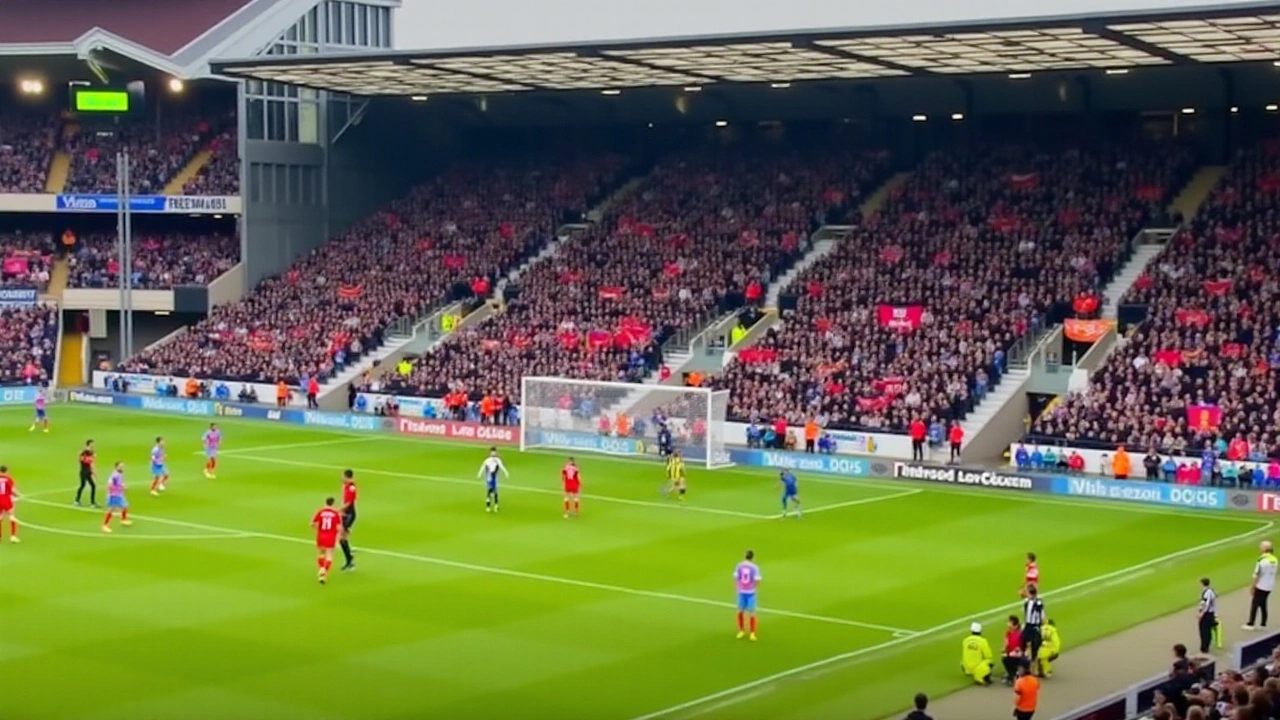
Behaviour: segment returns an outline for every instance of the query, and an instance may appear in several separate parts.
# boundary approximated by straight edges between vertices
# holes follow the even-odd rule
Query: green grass
[[[691,471],[688,508],[662,498],[658,467],[643,462],[579,455],[586,495],[581,519],[562,519],[558,489],[562,453],[504,453],[511,472],[500,515],[486,515],[477,473],[485,448],[228,420],[218,480],[204,480],[198,442],[207,420],[98,408],[54,407],[52,434],[28,433],[26,408],[0,412],[0,459],[18,479],[23,544],[0,546],[0,673],[4,719],[73,719],[580,718],[627,720],[660,717],[880,720],[923,688],[935,696],[964,686],[957,672],[959,639],[972,619],[995,622],[1013,602],[1027,549],[1040,554],[1048,605],[1068,649],[1058,669],[1069,671],[1071,647],[1186,606],[1201,574],[1234,579],[1241,552],[1266,525],[1257,517],[1194,513],[885,481],[857,482],[802,476],[806,518],[779,522],[775,474],[766,470]],[[361,486],[360,519],[354,534],[360,568],[317,585],[309,520],[346,466],[354,468]],[[100,534],[100,514],[71,507],[77,450],[88,436],[97,440],[101,470],[116,458],[128,462],[134,527]],[[764,575],[759,643],[735,641],[731,569],[748,547],[755,550]],[[174,479],[163,498],[147,496],[146,458],[155,435],[167,436]]]

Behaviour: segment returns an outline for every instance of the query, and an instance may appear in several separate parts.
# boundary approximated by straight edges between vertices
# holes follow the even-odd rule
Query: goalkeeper
[[[992,685],[993,656],[989,643],[982,635],[982,624],[974,622],[970,628],[971,634],[964,639],[962,645],[962,669],[965,675],[973,679],[975,684]]]
[[[660,456],[664,458],[670,458],[674,451],[674,444],[672,434],[666,423],[661,423],[658,430],[657,439]]]

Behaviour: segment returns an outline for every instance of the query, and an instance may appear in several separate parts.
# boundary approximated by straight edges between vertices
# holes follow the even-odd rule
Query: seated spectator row
[[[46,191],[47,176],[55,145],[56,127],[47,115],[31,113],[0,116],[0,193],[42,193]]]
[[[136,194],[163,194],[167,183],[179,174],[198,152],[211,144],[228,124],[235,125],[229,118],[221,118],[218,127],[203,119],[183,116],[164,120],[159,129],[152,123],[91,124],[84,126],[65,140],[65,149],[70,153],[72,162],[65,191],[73,193],[114,192],[116,187],[117,153],[126,152],[130,155],[132,192]]]
[[[36,233],[16,231],[6,232],[0,231],[0,287],[27,287],[42,291],[46,290],[50,277],[51,265],[55,247],[51,236],[45,233]]]
[[[173,342],[125,362],[126,370],[169,375],[268,382],[283,379],[293,384],[301,374],[324,378],[382,342],[386,328],[401,318],[418,318],[450,297],[487,294],[500,277],[541,249],[551,238],[565,213],[581,213],[593,199],[598,199],[620,180],[626,163],[620,157],[606,156],[589,159],[535,160],[477,164],[455,169],[419,187],[405,198],[301,259],[285,274],[265,280],[246,299],[222,308]]]
[[[1041,416],[1033,426],[1033,434],[1092,447],[1158,448],[1165,452],[1197,454],[1207,443],[1240,438],[1250,445],[1249,455],[1280,457],[1280,286],[1274,271],[1280,262],[1280,142],[1270,142],[1242,151],[1201,209],[1138,280],[1122,302],[1146,305],[1148,318],[1123,341],[1083,391],[1071,395]]]
[[[230,233],[185,234],[181,233],[135,233],[131,245],[133,271],[132,276],[133,288],[141,290],[167,289],[177,285],[206,285],[232,268],[238,261],[240,254],[240,238]],[[114,288],[119,286],[119,253],[117,236],[113,234],[90,233],[78,237],[72,257],[68,288]]]
[[[240,167],[237,129],[232,121],[227,129],[209,141],[208,148],[211,153],[211,158],[192,179],[184,185],[183,195],[230,196],[239,195],[240,175]]]
[[[33,306],[28,308],[0,308],[0,385],[29,384],[47,383],[54,373],[58,326],[58,313],[55,307]]]
[[[890,198],[881,213],[864,221],[838,248],[794,281],[787,293],[795,297],[795,309],[756,345],[740,353],[716,384],[731,391],[730,419],[783,418],[795,425],[814,417],[828,427],[903,432],[913,418],[960,420],[1000,378],[1008,349],[1019,337],[1069,313],[1073,299],[1095,293],[1125,257],[1127,242],[1183,183],[1193,168],[1191,156],[1172,147],[1043,149],[1017,145],[1000,145],[937,153],[926,159],[905,186]]]
[[[839,221],[889,169],[888,154],[835,148],[808,150],[734,147],[676,155],[662,160],[644,182],[615,204],[600,225],[561,244],[553,255],[531,267],[519,280],[519,291],[502,313],[419,359],[410,375],[388,378],[392,392],[440,397],[455,387],[507,396],[518,395],[521,375],[548,375],[612,381],[638,381],[661,364],[659,345],[677,331],[695,329],[715,315],[746,303],[761,303],[765,288],[808,250],[808,237],[829,215]]]

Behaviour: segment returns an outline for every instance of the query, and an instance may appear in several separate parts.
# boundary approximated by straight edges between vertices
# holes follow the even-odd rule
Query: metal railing
[[[693,340],[707,330],[713,328],[718,321],[715,312],[711,310],[706,310],[696,315],[694,321],[674,333],[660,344],[664,353],[692,352]]]
[[[1031,356],[1039,346],[1042,339],[1049,336],[1048,330],[1053,328],[1046,328],[1044,315],[1033,316],[1026,331],[1013,344],[1006,353],[1008,367],[1028,367]]]

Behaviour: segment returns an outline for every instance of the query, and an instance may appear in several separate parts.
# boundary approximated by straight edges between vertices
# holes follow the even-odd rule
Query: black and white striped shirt
[[[1198,611],[1202,614],[1216,614],[1216,593],[1212,588],[1206,587],[1202,589]]]
[[[1029,598],[1024,601],[1024,626],[1040,627],[1044,622],[1045,615],[1044,602],[1038,598]]]

